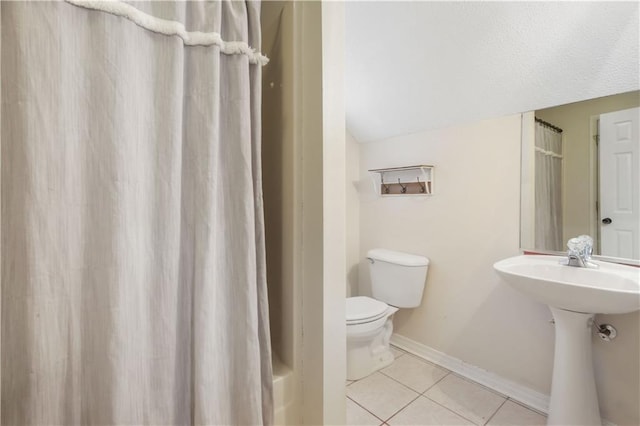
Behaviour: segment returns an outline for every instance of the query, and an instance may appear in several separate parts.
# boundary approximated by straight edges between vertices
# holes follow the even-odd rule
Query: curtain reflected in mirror
[[[559,251],[563,249],[562,221],[563,217],[562,210],[562,130],[542,120],[536,118],[535,123],[535,201],[536,205],[535,218],[535,246]]]
[[[634,91],[545,109],[523,114],[522,153],[522,178],[521,247],[526,250],[555,252],[566,250],[566,241],[573,236],[585,234],[594,237],[594,254],[614,258],[640,260],[640,91]]]

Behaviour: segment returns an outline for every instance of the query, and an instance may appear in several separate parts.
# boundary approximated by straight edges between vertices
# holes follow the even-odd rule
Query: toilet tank
[[[367,256],[369,263],[372,286],[372,296],[376,299],[399,308],[414,308],[421,304],[428,269],[429,259],[423,256],[416,255],[383,249],[373,249],[368,251]]]

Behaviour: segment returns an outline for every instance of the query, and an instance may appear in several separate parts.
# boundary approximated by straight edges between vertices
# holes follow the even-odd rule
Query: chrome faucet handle
[[[570,254],[575,254],[579,255],[583,257],[590,257],[592,253],[593,247],[593,240],[590,236],[586,235],[580,235],[580,236],[572,238],[568,240],[567,245]]]
[[[580,236],[569,239],[567,243],[568,251],[568,265],[573,266],[587,267],[598,268],[597,264],[591,262],[591,258],[593,250],[593,238],[587,235],[580,235]]]

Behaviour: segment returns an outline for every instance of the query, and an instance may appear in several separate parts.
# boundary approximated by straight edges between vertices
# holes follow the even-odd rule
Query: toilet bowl
[[[347,298],[346,306],[347,322],[347,380],[357,380],[391,364],[394,358],[389,346],[389,342],[393,329],[391,317],[398,309],[387,304],[365,296]]]
[[[373,297],[361,296],[347,298],[346,305],[347,351],[347,380],[357,380],[366,376],[391,364],[394,359],[389,343],[393,330],[392,316],[400,308],[412,308],[420,305],[422,297],[429,261],[426,257],[381,249],[373,249],[366,254],[370,264]]]

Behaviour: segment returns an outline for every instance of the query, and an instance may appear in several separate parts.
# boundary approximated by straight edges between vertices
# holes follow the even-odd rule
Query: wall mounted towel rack
[[[392,167],[388,168],[370,169],[369,172],[371,172],[376,193],[382,196],[405,196],[428,195],[433,195],[434,191],[434,165],[416,165],[414,166]]]

